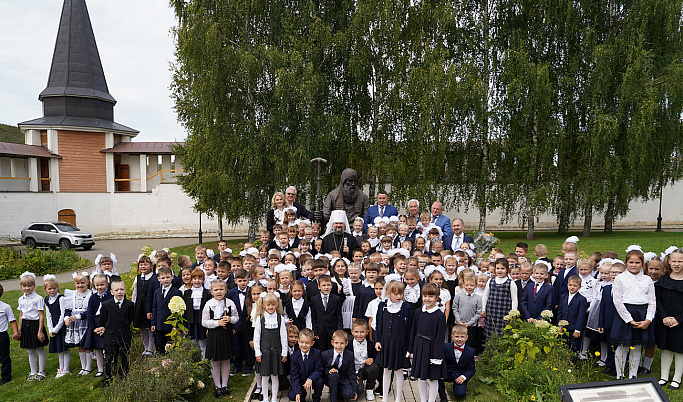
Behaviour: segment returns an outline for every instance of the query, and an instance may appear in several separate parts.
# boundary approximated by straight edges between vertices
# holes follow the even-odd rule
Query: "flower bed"
[[[561,385],[597,381],[598,371],[589,363],[576,365],[572,362],[574,357],[562,337],[566,323],[561,321],[557,327],[549,322],[552,315],[550,311],[542,313],[546,319],[533,322],[522,321],[518,310],[511,310],[510,314],[506,316],[507,324],[501,337],[494,336],[488,340],[485,351],[480,357],[482,370],[480,381],[489,384],[494,384],[498,390],[507,400],[522,401],[559,401],[558,389]]]
[[[92,261],[82,258],[75,250],[43,250],[39,249],[27,250],[24,255],[8,247],[0,247],[0,280],[13,279],[19,278],[21,273],[27,271],[34,273],[38,276],[46,274],[52,274],[70,271],[77,271],[92,266]]]

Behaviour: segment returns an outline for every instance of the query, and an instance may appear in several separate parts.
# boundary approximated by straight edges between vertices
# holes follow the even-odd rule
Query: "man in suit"
[[[317,348],[321,350],[327,350],[331,348],[331,342],[333,334],[339,329],[343,327],[342,315],[341,311],[342,305],[342,299],[338,296],[331,293],[332,285],[331,279],[329,275],[322,275],[317,278],[318,286],[320,293],[311,299],[311,318],[315,335],[318,339],[316,343]]]
[[[447,236],[444,231],[443,245],[445,250],[449,250],[454,251],[459,248],[462,243],[468,243],[472,244],[474,241],[473,237],[464,233],[464,224],[461,218],[455,218],[452,222],[450,229],[451,229],[451,234]]]
[[[323,365],[320,350],[312,348],[315,341],[313,331],[305,327],[299,334],[299,349],[292,354],[290,375],[291,387],[287,397],[292,401],[301,402],[305,400],[307,393],[313,391],[313,402],[320,402],[323,388]]]
[[[103,387],[108,386],[112,379],[112,370],[115,370],[119,376],[125,375],[129,369],[129,364],[128,357],[132,343],[131,324],[133,322],[135,306],[133,302],[125,298],[126,290],[125,283],[120,279],[116,279],[111,282],[111,292],[115,298],[106,301],[101,305],[100,312],[100,327],[94,331],[103,336],[105,345],[106,359],[105,373],[103,377]],[[120,360],[120,370],[117,370],[117,366]]]
[[[296,217],[300,218],[304,217],[310,221],[313,221],[313,214],[306,209],[304,205],[295,201],[297,195],[297,191],[295,187],[290,186],[286,189],[285,194],[288,205],[292,206],[296,208]]]
[[[165,353],[165,347],[168,340],[168,335],[173,329],[171,325],[166,323],[171,312],[168,306],[170,299],[175,296],[183,297],[181,293],[176,287],[172,287],[173,273],[169,267],[164,267],[158,270],[158,279],[161,286],[155,290],[154,294],[152,307],[151,330],[156,333],[156,350],[161,354]]]
[[[436,200],[431,207],[431,222],[435,225],[441,228],[444,238],[449,237],[453,234],[451,226],[451,222],[449,218],[442,214],[443,208],[442,202]]]
[[[466,389],[467,383],[475,374],[475,350],[465,344],[467,340],[467,329],[464,325],[456,324],[452,330],[452,338],[453,342],[444,344],[444,356],[447,372],[447,376],[445,381],[453,381],[453,392],[456,398],[461,399],[466,397]]]
[[[366,400],[373,401],[375,398],[373,391],[376,382],[382,370],[375,361],[377,352],[374,343],[367,337],[368,333],[368,324],[366,320],[362,319],[358,319],[353,322],[352,329],[353,340],[348,343],[346,349],[353,353],[357,380],[358,380],[358,388],[362,390],[356,393],[362,392],[363,387],[366,394]],[[365,380],[365,387],[362,386]]]
[[[397,208],[393,206],[388,204],[388,196],[386,191],[382,190],[378,192],[377,199],[377,204],[369,207],[365,216],[364,223],[364,229],[367,233],[368,225],[374,223],[374,219],[377,217],[385,217],[398,216],[398,212]]]
[[[338,398],[347,399],[356,399],[357,395],[358,381],[356,375],[354,359],[354,353],[346,349],[348,342],[347,334],[342,328],[333,333],[332,339],[333,349],[322,351],[323,371],[325,382],[329,389],[329,398],[330,402],[337,402]]]

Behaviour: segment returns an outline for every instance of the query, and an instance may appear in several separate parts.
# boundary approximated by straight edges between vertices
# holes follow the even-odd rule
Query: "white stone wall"
[[[198,230],[199,215],[192,209],[193,201],[181,191],[181,187],[175,184],[156,184],[148,193],[80,193],[22,192],[0,191],[0,238],[19,238],[21,229],[31,221],[58,220],[58,210],[71,209],[75,211],[78,226],[97,235],[125,234],[195,234]],[[632,202],[630,214],[615,223],[614,228],[655,228],[658,210],[658,199],[646,203]],[[664,227],[683,228],[683,182],[679,182],[676,186],[664,188],[662,211]],[[472,210],[467,214],[451,210],[443,212],[450,218],[460,217],[464,220],[468,231],[477,227],[479,216],[477,211]],[[515,220],[501,225],[498,211],[492,211],[487,218],[487,227],[491,229],[519,229],[520,223]],[[555,229],[557,224],[553,215],[544,215],[536,225],[536,229]],[[217,233],[218,228],[217,221],[209,219],[204,215],[202,221],[203,233]],[[246,223],[233,227],[224,225],[223,233],[246,234],[248,228]],[[593,228],[600,228],[603,224],[602,215],[595,215],[593,222]],[[575,227],[582,228],[582,220],[575,222]],[[398,205],[400,212],[405,213],[405,205]],[[6,168],[3,162],[2,171]]]

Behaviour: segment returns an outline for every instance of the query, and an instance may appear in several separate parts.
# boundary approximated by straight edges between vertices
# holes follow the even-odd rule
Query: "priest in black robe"
[[[322,242],[322,253],[329,253],[333,250],[339,251],[343,257],[350,259],[353,251],[360,247],[351,233],[348,222],[346,212],[342,210],[336,210],[331,212],[331,215],[327,225],[327,230]]]

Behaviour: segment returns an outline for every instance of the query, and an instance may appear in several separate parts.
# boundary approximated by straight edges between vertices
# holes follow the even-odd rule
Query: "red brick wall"
[[[58,135],[58,154],[64,158],[59,161],[60,187],[60,192],[107,192],[106,173],[106,154],[98,152],[105,149],[105,133],[99,133],[65,131],[59,130]]]

